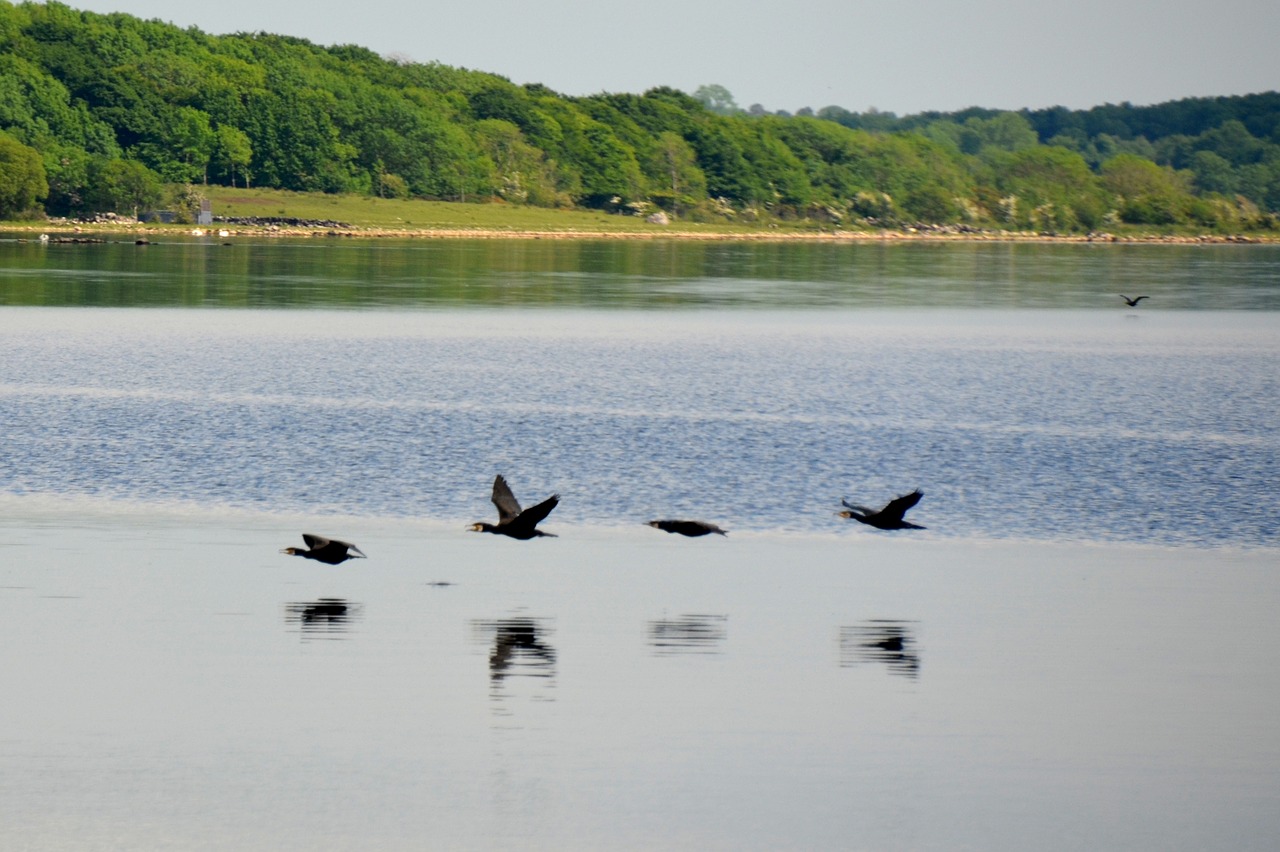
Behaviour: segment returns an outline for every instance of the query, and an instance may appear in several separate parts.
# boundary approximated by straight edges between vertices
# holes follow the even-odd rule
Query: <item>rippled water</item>
[[[842,498],[872,505],[919,486],[927,493],[912,517],[940,536],[1261,545],[1274,542],[1279,504],[1273,484],[1280,473],[1276,315],[1269,312],[942,309],[911,311],[611,313],[572,311],[267,311],[8,308],[1,311],[0,357],[9,367],[0,386],[0,427],[8,437],[0,484],[6,493],[90,496],[115,500],[445,519],[459,523],[488,517],[487,486],[500,471],[527,501],[562,493],[555,524],[627,525],[670,514],[703,517],[733,529],[831,531]]]

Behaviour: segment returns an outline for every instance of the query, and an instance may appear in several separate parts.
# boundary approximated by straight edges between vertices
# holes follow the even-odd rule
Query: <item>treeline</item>
[[[854,113],[835,107],[796,116],[732,109],[707,97],[659,87],[645,93],[566,97],[538,85],[518,86],[499,76],[434,64],[402,63],[354,46],[320,47],[304,40],[260,33],[219,36],[125,15],[82,12],[56,2],[11,4],[0,0],[0,215],[129,212],[159,204],[166,186],[226,185],[550,206],[580,206],[643,214],[661,210],[679,219],[748,221],[802,219],[827,223],[897,225],[921,222],[1060,232],[1104,229],[1122,223],[1229,230],[1275,227],[1280,209],[1280,95],[1188,100],[1156,107],[1002,112],[980,110],[899,118],[889,113]]]

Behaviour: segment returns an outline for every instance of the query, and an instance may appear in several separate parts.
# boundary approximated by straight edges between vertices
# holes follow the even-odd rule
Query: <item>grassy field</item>
[[[279,217],[338,221],[355,227],[383,230],[478,230],[525,232],[650,232],[657,234],[675,227],[684,232],[728,233],[761,230],[761,226],[750,227],[727,223],[708,225],[681,221],[675,226],[653,225],[638,217],[612,214],[599,211],[557,210],[496,203],[460,203],[414,200],[381,199],[357,195],[310,194],[268,189],[234,189],[218,186],[201,187],[211,200],[214,216],[245,217]]]
[[[471,236],[474,232],[494,237],[560,235],[567,238],[615,235],[639,239],[662,238],[773,240],[954,239],[1051,240],[1084,241],[1084,234],[1052,236],[1027,232],[1014,233],[992,230],[968,233],[938,228],[881,230],[848,222],[840,231],[813,221],[775,221],[737,224],[732,222],[700,223],[678,220],[667,226],[648,223],[641,217],[586,210],[558,210],[497,203],[466,203],[372,198],[364,195],[336,195],[267,189],[244,189],[211,185],[198,188],[210,199],[214,217],[279,218],[343,223],[342,234],[377,236]],[[1160,228],[1119,225],[1109,228],[1107,239],[1150,242],[1278,242],[1280,238],[1274,231],[1252,232],[1247,235],[1208,235],[1189,226]],[[45,231],[132,232],[186,232],[192,225],[138,225],[130,220],[88,224],[64,221],[35,220],[5,223],[1,229],[20,233]],[[323,234],[326,229],[286,228],[278,233]],[[240,233],[259,229],[229,226]]]

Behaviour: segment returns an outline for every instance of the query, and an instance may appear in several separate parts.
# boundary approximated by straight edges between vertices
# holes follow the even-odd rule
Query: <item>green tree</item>
[[[379,197],[386,198],[405,199],[410,197],[410,190],[406,181],[398,175],[381,171],[377,176],[376,187],[376,192]]]
[[[495,173],[492,192],[506,201],[544,206],[554,206],[558,200],[555,165],[548,161],[543,151],[528,143],[519,127],[508,121],[497,119],[486,119],[476,123],[476,135],[482,149],[493,164]]]
[[[208,183],[208,166],[219,140],[211,126],[208,114],[192,107],[182,107],[177,110],[176,117],[170,132],[173,146],[181,159],[189,169],[190,178],[198,177],[202,183]]]
[[[701,85],[692,96],[711,112],[720,115],[735,115],[742,112],[729,90],[723,86],[718,84]]]
[[[86,212],[90,181],[90,172],[93,159],[85,150],[72,145],[54,142],[47,145],[42,152],[49,190],[45,207],[50,214],[64,216]]]
[[[1059,231],[1072,231],[1095,228],[1101,224],[1108,210],[1108,201],[1099,181],[1080,154],[1060,147],[1038,146],[1011,153],[1003,152],[989,157],[990,182],[999,195],[998,209],[990,211],[1004,224],[1018,228]]]
[[[626,199],[635,198],[642,185],[641,171],[634,150],[619,140],[610,127],[592,118],[587,111],[574,102],[543,97],[538,100],[538,107],[552,118],[560,129],[561,143],[548,153],[562,165],[576,172],[577,200],[588,206],[602,206],[615,197]]]
[[[247,134],[238,128],[227,124],[220,124],[215,131],[215,161],[227,171],[231,186],[235,188],[237,169],[243,177],[245,189],[249,187],[250,177],[249,166],[252,161],[252,146]]]
[[[1025,117],[1014,112],[1003,112],[988,119],[972,117],[965,121],[965,126],[973,131],[979,139],[980,149],[991,148],[1011,152],[1023,151],[1035,147],[1040,141],[1034,129]]]
[[[31,212],[36,206],[36,202],[46,197],[48,190],[44,166],[39,152],[25,145],[6,133],[0,132],[0,217],[7,218]]]
[[[697,166],[696,153],[682,137],[671,131],[664,131],[659,134],[651,159],[651,170],[661,177],[661,187],[650,193],[652,197],[678,215],[682,207],[692,206],[706,197],[706,177]]]
[[[1232,194],[1237,190],[1238,181],[1231,163],[1221,156],[1211,151],[1202,150],[1194,153],[1189,164],[1197,187],[1204,192],[1228,195]]]
[[[1103,164],[1101,175],[1104,186],[1119,197],[1120,218],[1128,223],[1163,225],[1183,221],[1187,216],[1192,200],[1183,175],[1132,154],[1119,154]]]
[[[1280,159],[1243,166],[1238,170],[1239,192],[1265,209],[1275,211],[1280,210]]]
[[[114,212],[135,215],[156,205],[163,197],[163,182],[159,175],[137,161],[116,159],[97,163],[91,176],[92,191],[88,200],[92,210]]]

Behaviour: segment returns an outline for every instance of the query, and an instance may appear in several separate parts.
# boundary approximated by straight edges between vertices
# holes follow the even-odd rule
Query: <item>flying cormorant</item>
[[[696,537],[711,534],[727,535],[727,531],[715,525],[701,521],[667,519],[650,521],[647,525],[669,533],[677,533],[685,536]]]
[[[538,537],[555,537],[554,535],[535,529],[536,525],[547,517],[559,502],[559,494],[554,494],[542,502],[527,509],[522,509],[503,476],[497,475],[493,483],[492,500],[498,511],[499,520],[496,525],[483,522],[477,522],[469,527],[470,531],[485,532],[504,535],[521,540],[526,540]]]
[[[1142,294],[1131,299],[1123,294],[1119,294],[1121,297],[1129,307],[1136,307],[1141,300],[1149,298],[1148,296]]]
[[[336,565],[353,558],[367,558],[365,554],[356,546],[347,542],[330,539],[312,534],[304,533],[302,537],[308,546],[307,550],[294,547],[285,548],[279,552],[324,562],[332,565]]]
[[[848,510],[837,513],[840,517],[853,519],[865,524],[884,530],[913,529],[924,529],[924,527],[913,524],[904,520],[905,513],[919,502],[924,494],[919,488],[911,493],[895,498],[878,511],[863,506],[852,504],[842,499],[842,505],[846,506]]]

